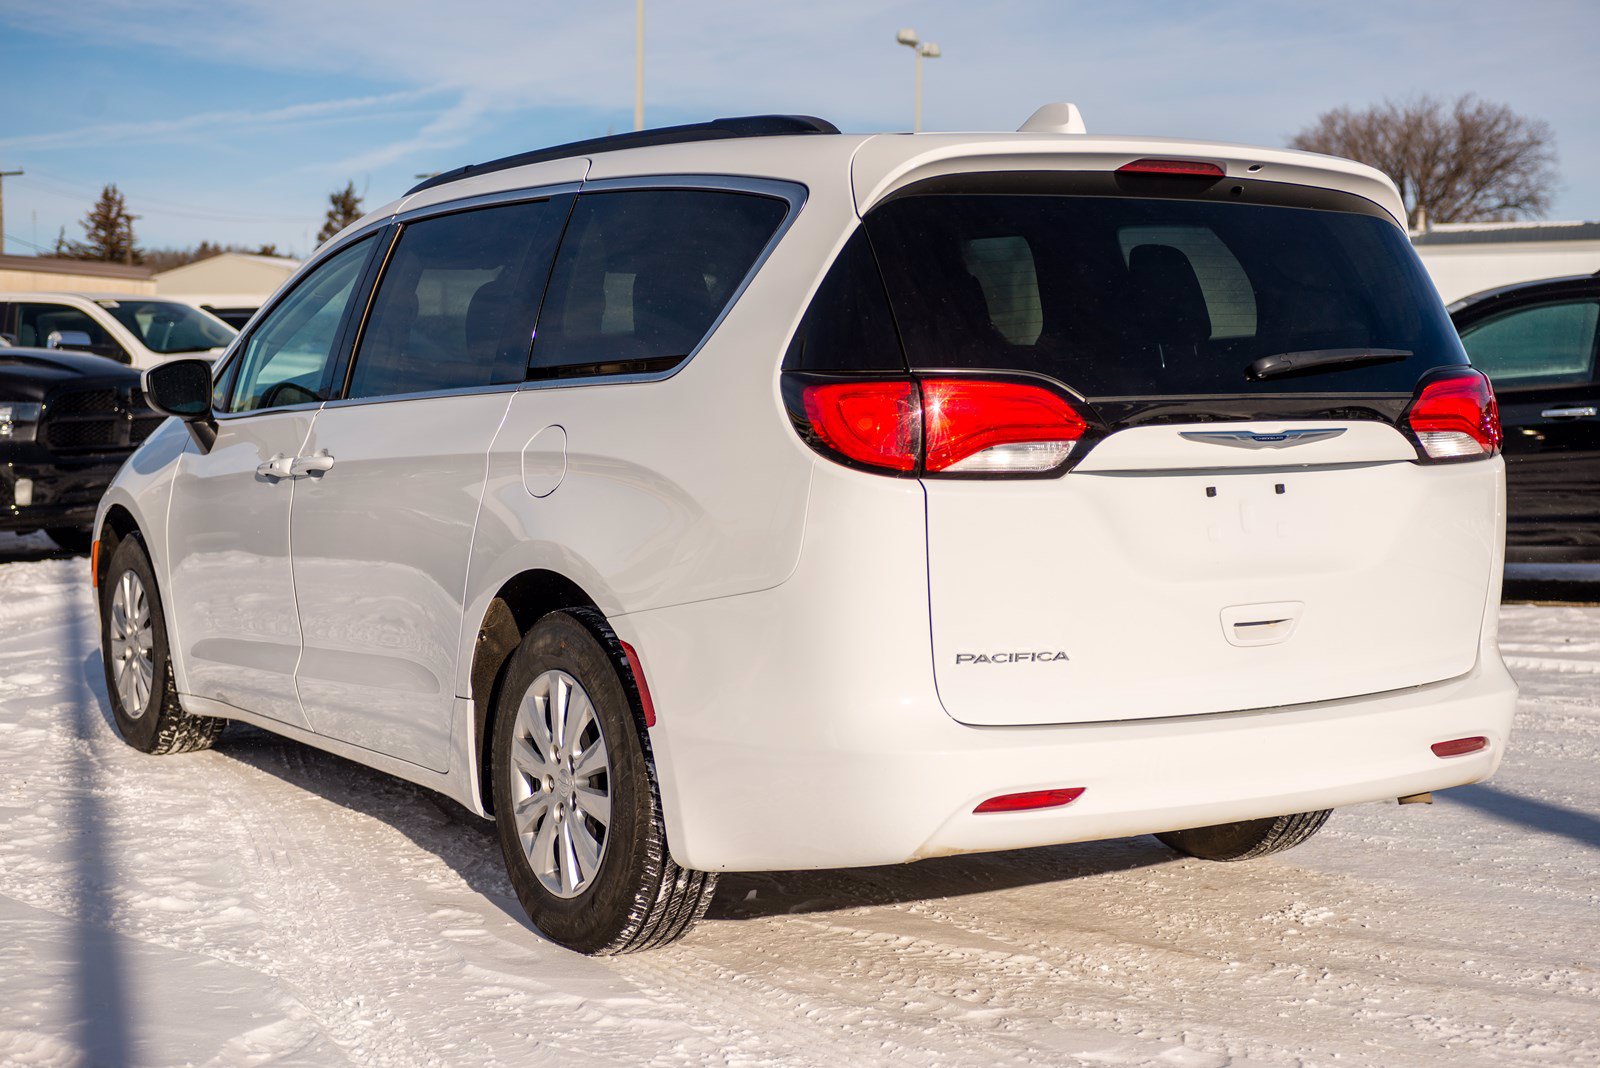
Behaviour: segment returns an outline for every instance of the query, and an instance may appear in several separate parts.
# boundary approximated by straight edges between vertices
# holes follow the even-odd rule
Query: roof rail
[[[424,190],[470,177],[526,165],[595,153],[634,148],[724,139],[807,134],[839,134],[839,129],[828,120],[802,115],[760,115],[721,118],[706,122],[622,133],[533,150],[479,164],[468,165],[427,178],[406,192],[408,196]]]

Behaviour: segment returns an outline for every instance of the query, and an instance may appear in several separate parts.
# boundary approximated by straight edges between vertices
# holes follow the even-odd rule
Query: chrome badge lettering
[[[1010,664],[1031,662],[1036,663],[1063,661],[1070,660],[1065,651],[1045,652],[1018,652],[977,653],[957,653],[955,659],[956,665],[971,664]]]
[[[1259,449],[1268,448],[1277,449],[1334,438],[1345,433],[1345,428],[1288,429],[1277,433],[1262,433],[1238,430],[1232,431],[1180,432],[1181,437],[1188,440],[1242,448]]]

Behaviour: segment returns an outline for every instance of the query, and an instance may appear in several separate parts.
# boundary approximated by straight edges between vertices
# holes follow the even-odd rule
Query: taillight
[[[1118,173],[1166,176],[1184,176],[1218,178],[1226,176],[1224,169],[1217,164],[1203,161],[1147,158],[1133,161],[1118,168]]]
[[[1422,384],[1403,420],[1416,437],[1423,459],[1436,461],[1470,459],[1491,456],[1501,451],[1502,435],[1497,403],[1488,378],[1476,370],[1463,369],[1429,379]]]
[[[820,450],[857,465],[906,474],[1002,476],[1055,472],[1066,462],[1090,426],[1067,400],[1047,389],[1029,383],[960,377],[942,378],[806,382],[800,386],[801,432]]]
[[[914,382],[890,381],[832,382],[805,386],[803,397],[805,415],[820,443],[839,455],[861,464],[903,472],[914,471],[920,449],[920,406]]]
[[[1051,471],[1065,461],[1089,426],[1063,398],[1037,386],[1019,383],[955,378],[926,380],[921,383],[925,437],[925,471],[934,472],[986,474]]]

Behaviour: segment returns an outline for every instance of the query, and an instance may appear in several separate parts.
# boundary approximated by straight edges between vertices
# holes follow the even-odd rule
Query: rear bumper
[[[766,591],[613,617],[613,626],[639,652],[659,719],[651,734],[672,855],[690,869],[745,871],[878,865],[945,854],[1036,846],[1165,831],[1384,799],[1475,782],[1495,771],[1509,733],[1517,690],[1497,652],[1498,575],[1490,586],[1474,669],[1453,680],[1370,696],[1247,712],[1066,725],[970,726],[947,716],[935,689],[930,652],[926,556],[903,548],[912,538],[862,538],[861,530],[921,532],[922,510],[916,485],[881,486],[855,495],[844,479],[818,477],[831,507],[814,507],[799,566],[789,581]],[[1000,793],[1083,786],[1086,793],[1064,809],[976,816],[977,804]],[[1443,760],[1429,750],[1434,742],[1475,735],[1489,738],[1487,751]]]

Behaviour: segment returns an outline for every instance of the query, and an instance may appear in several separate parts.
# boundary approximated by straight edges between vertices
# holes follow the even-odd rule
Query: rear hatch
[[[885,296],[904,365],[925,406],[919,431],[933,450],[941,404],[969,402],[973,380],[1049,392],[1084,420],[1068,457],[1046,472],[1027,470],[1045,446],[1036,442],[1003,461],[942,471],[917,463],[926,494],[932,651],[939,694],[950,716],[970,724],[1070,723],[1203,714],[1333,699],[1430,683],[1472,670],[1496,552],[1499,465],[1488,445],[1432,463],[1407,413],[1427,381],[1477,379],[1404,234],[1375,206],[1354,196],[1245,181],[1039,174],[970,176],[913,187],[867,214],[864,231],[883,281],[867,300],[854,282],[855,319],[866,323]],[[889,368],[884,341],[841,344],[839,333],[807,323],[786,366],[812,381]]]

